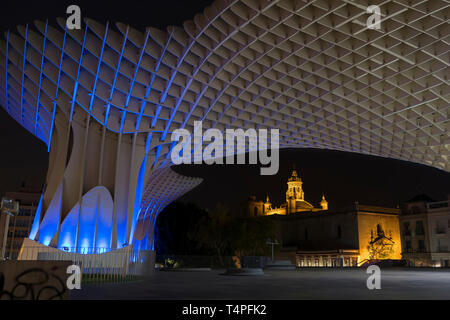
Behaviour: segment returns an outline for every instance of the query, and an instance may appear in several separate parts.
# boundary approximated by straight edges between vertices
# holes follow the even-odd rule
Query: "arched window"
[[[254,210],[254,216],[256,217],[258,214],[258,209],[255,205]]]

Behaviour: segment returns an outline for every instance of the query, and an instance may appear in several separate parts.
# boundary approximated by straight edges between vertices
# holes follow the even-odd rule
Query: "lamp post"
[[[271,239],[267,239],[266,242],[267,245],[271,245],[272,247],[272,262],[274,262],[274,246],[279,244],[277,240],[275,239],[273,242]]]
[[[2,198],[0,205],[0,212],[5,214],[6,215],[4,232],[2,244],[1,255],[1,259],[5,261],[5,257],[7,240],[9,225],[10,217],[12,216],[19,211],[19,202],[10,199],[4,198]]]

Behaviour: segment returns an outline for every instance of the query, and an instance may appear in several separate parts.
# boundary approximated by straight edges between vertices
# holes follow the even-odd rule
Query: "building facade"
[[[303,190],[303,182],[296,169],[293,169],[291,175],[288,179],[287,183],[286,202],[282,203],[279,207],[274,207],[270,201],[268,194],[265,202],[257,200],[255,196],[250,196],[247,202],[245,210],[248,216],[280,215],[286,215],[301,212],[309,212],[324,211],[328,210],[328,203],[323,195],[320,203],[320,207],[315,207],[310,203],[305,200],[305,194]]]
[[[37,208],[40,200],[41,194],[39,191],[22,189],[18,192],[10,192],[6,193],[6,197],[19,202],[19,212],[9,219],[8,233],[5,251],[5,258],[10,259],[17,259],[23,242],[23,239],[28,237],[30,233]],[[3,216],[0,222],[0,239],[3,239],[3,234],[5,227],[6,220]]]
[[[355,204],[348,208],[338,211],[300,212],[286,216],[278,215],[270,216],[277,223],[277,232],[283,246],[278,257],[287,258],[300,267],[325,267],[340,266],[345,267],[360,266],[375,260],[401,260],[401,241],[399,223],[399,209]]]
[[[420,195],[412,199],[404,204],[400,218],[401,233],[403,241],[402,253],[404,258],[409,266],[426,267],[450,267],[450,194],[447,200],[441,201],[436,201],[424,195]]]

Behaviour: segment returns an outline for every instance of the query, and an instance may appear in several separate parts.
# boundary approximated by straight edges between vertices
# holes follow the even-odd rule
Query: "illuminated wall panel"
[[[50,204],[50,205],[46,211],[44,216],[40,224],[39,228],[39,232],[38,241],[45,245],[50,245],[50,244],[58,229],[59,222],[60,218],[61,205],[62,189],[64,185],[60,184]]]

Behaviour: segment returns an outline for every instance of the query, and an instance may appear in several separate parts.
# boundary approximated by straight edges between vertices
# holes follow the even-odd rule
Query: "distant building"
[[[450,267],[450,194],[447,200],[441,201],[436,201],[425,195],[419,195],[408,201],[404,204],[400,218],[401,233],[403,246],[402,250],[404,258],[410,266],[445,267]]]
[[[362,265],[370,260],[401,260],[401,242],[399,224],[399,209],[370,206],[356,204],[346,209],[338,211],[301,212],[286,216],[278,215],[270,216],[277,224],[278,239],[281,239],[282,245],[278,258],[289,259],[300,267],[327,267],[338,266],[349,267]]]
[[[32,190],[21,189],[19,192],[10,192],[6,193],[6,197],[20,202],[19,213],[13,217],[10,218],[9,224],[5,258],[6,257],[9,259],[16,259],[22,244],[24,238],[28,237],[31,229],[36,211],[40,200],[41,192]],[[2,234],[3,234],[5,219],[1,219],[0,224],[1,222],[0,229]]]
[[[250,197],[245,206],[247,216],[267,216],[275,221],[277,226],[277,237],[281,242],[282,247],[277,258],[289,259],[299,267],[359,266],[371,260],[400,260],[402,251],[399,222],[400,209],[355,204],[348,208],[330,211],[324,195],[319,207],[315,207],[305,200],[302,180],[294,168],[287,182],[286,201],[279,207],[272,207],[268,195],[265,202],[256,200],[254,196]]]
[[[268,194],[265,202],[257,200],[255,196],[250,196],[247,202],[245,210],[249,216],[280,215],[286,215],[299,212],[312,212],[328,210],[328,203],[323,195],[320,203],[320,207],[315,207],[310,203],[305,200],[305,195],[302,187],[303,183],[297,172],[294,168],[291,175],[287,182],[288,187],[286,193],[286,202],[277,207],[272,207]]]

